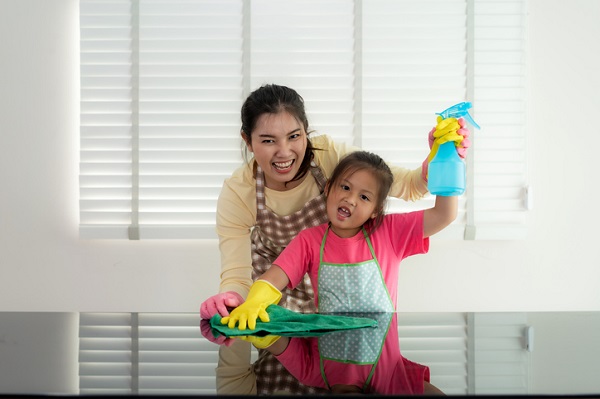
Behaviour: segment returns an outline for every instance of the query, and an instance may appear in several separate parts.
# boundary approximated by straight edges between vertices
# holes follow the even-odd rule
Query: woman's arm
[[[256,222],[256,215],[255,202],[250,201],[254,192],[248,184],[244,184],[237,176],[226,181],[223,186],[217,204],[216,229],[219,240],[219,249],[221,261],[220,285],[219,292],[235,291],[245,299],[252,283],[252,264],[250,231],[252,227]]]
[[[220,292],[234,291],[245,299],[252,284],[252,267],[250,233],[250,229],[256,219],[255,208],[255,202],[251,201],[252,197],[251,187],[244,188],[242,177],[234,176],[224,184],[219,197],[217,208],[217,230],[221,260],[221,275]],[[236,340],[231,346],[222,345],[219,349],[219,358],[216,370],[216,389],[218,395],[234,394],[239,395],[257,395],[256,376],[251,365],[251,345],[247,342]]]
[[[390,196],[402,199],[406,201],[415,201],[421,199],[424,195],[428,193],[427,183],[422,176],[422,168],[419,167],[413,170],[394,165],[388,162],[394,177],[394,181],[390,191]],[[360,147],[351,146],[341,142],[335,142],[328,136],[322,135],[311,138],[314,146],[327,151],[315,151],[318,162],[323,169],[327,177],[331,176],[333,170],[341,158],[351,152],[360,150]]]
[[[256,377],[251,364],[251,347],[249,343],[241,340],[235,340],[231,346],[221,346],[219,349],[219,357],[218,364],[216,368],[216,390],[218,395],[236,394],[237,395],[257,395]]]

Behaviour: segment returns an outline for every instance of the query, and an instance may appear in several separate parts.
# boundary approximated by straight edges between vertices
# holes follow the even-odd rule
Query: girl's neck
[[[338,229],[330,223],[329,226],[330,231],[336,235],[337,237],[344,238],[350,238],[355,236],[362,230],[363,226],[361,226],[355,229],[344,229],[342,230]]]

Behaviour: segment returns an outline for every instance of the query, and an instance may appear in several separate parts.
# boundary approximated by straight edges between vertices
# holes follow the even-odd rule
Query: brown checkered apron
[[[327,180],[319,167],[311,163],[311,172],[320,188],[321,195],[309,201],[298,211],[287,216],[280,216],[267,209],[264,191],[264,174],[261,168],[257,167],[256,182],[257,220],[251,234],[253,271],[253,281],[270,268],[271,264],[294,237],[303,229],[325,223],[327,219],[324,189]],[[283,391],[290,394],[319,394],[329,392],[323,389],[305,386],[290,374],[275,357],[265,350],[259,350],[259,356],[253,367],[257,380],[257,394],[271,394]],[[286,288],[282,293],[282,298],[279,305],[294,311],[305,313],[316,313],[313,290],[309,277],[305,275],[304,280],[293,290]]]

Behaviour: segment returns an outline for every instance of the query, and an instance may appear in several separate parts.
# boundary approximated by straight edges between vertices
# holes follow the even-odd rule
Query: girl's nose
[[[345,200],[351,205],[354,206],[356,205],[356,196],[351,193],[348,193]]]

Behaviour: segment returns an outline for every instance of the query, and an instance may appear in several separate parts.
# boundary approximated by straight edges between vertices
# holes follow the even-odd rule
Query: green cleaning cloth
[[[210,323],[213,330],[226,337],[247,336],[251,335],[256,336],[275,335],[293,337],[302,337],[319,336],[336,331],[351,330],[369,327],[377,327],[377,321],[369,318],[361,317],[353,317],[335,314],[305,314],[299,313],[289,310],[277,305],[270,305],[266,310],[270,318],[270,322],[263,322],[258,319],[256,323],[256,329],[252,330],[248,329],[241,331],[237,326],[231,329],[226,325],[221,324],[221,317],[218,313],[210,319]]]

